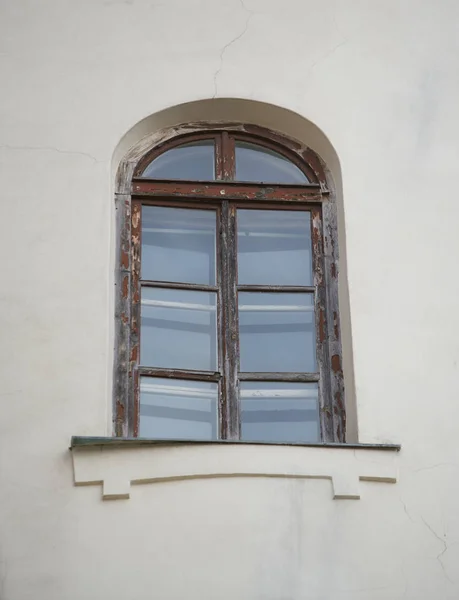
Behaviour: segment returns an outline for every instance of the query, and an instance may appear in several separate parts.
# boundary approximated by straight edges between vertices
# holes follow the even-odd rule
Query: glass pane
[[[241,416],[242,438],[245,441],[287,442],[302,442],[311,443],[318,442],[320,438],[318,400],[318,388],[316,383],[241,382]]]
[[[198,370],[217,371],[216,299],[216,293],[150,288],[143,288],[141,300],[141,342],[140,363],[144,366]]]
[[[240,364],[240,370],[247,372],[316,372],[315,347],[316,343],[314,317],[313,294],[287,293],[261,293],[239,292]]]
[[[312,263],[310,212],[297,211],[238,210],[238,283],[256,285],[298,285],[312,286]]]
[[[214,383],[196,381],[174,380],[157,378],[141,377],[140,384],[140,436],[161,439],[217,439],[217,403],[218,385]]]
[[[174,208],[155,206],[142,206],[142,279],[150,280],[215,285],[216,277],[216,211]]]
[[[142,173],[142,177],[154,179],[195,180],[203,181],[215,179],[214,140],[205,141],[193,142],[176,147],[169,150],[160,155],[151,162]]]
[[[305,174],[294,164],[286,158],[274,151],[254,144],[236,141],[235,153],[236,165],[236,175],[235,179],[239,181],[269,183],[290,184],[307,184],[309,181]]]

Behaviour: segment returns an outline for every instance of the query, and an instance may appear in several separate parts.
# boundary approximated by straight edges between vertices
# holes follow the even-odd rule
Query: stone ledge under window
[[[82,437],[74,436],[71,441],[75,485],[102,485],[102,496],[103,500],[116,499],[129,499],[131,484],[139,484],[191,479],[227,477],[264,477],[327,479],[332,481],[333,499],[360,499],[360,481],[370,481],[386,483],[397,483],[397,452],[401,449],[398,444],[272,444],[220,441],[155,440],[142,438]]]

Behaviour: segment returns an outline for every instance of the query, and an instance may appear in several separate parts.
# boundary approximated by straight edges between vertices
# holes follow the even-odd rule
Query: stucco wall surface
[[[237,600],[454,600],[459,597],[458,425],[459,409],[459,315],[457,166],[459,162],[459,2],[453,0],[82,0],[0,0],[0,276],[0,600],[162,599]],[[310,145],[328,161],[341,192],[342,271],[347,334],[352,326],[353,372],[349,383],[357,408],[360,442],[401,443],[396,484],[361,482],[361,500],[332,500],[330,480],[254,477],[202,478],[134,486],[130,500],[102,501],[100,486],[74,487],[69,437],[110,434],[113,351],[113,187],[115,167],[130,147],[155,126],[175,125],[185,116],[202,118],[204,113],[215,119],[245,119],[302,138],[317,127]]]

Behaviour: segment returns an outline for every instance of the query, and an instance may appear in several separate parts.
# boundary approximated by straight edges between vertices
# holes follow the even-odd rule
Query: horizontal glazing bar
[[[158,377],[172,379],[182,379],[208,381],[219,381],[221,377],[220,373],[208,371],[199,371],[176,369],[168,369],[140,366],[138,370],[141,376]]]
[[[239,311],[248,312],[314,312],[314,306],[302,305],[239,305]],[[142,299],[141,302],[142,306],[146,306],[166,308],[170,308],[200,311],[213,312],[216,310],[216,306],[192,303],[188,303],[167,301],[146,299]]]
[[[213,236],[215,235],[213,231],[193,229],[195,230],[188,229],[168,228],[155,228],[143,227],[141,232],[146,233],[173,234],[182,235],[198,235]],[[284,232],[279,233],[271,232],[250,232],[250,238],[270,238],[277,239],[275,238],[303,239],[305,234],[295,234]],[[239,232],[236,234],[240,237],[247,237],[248,234],[244,232]]]
[[[264,292],[305,293],[315,293],[315,286],[289,286],[267,285],[238,285],[237,287],[238,291],[251,292]]]
[[[198,388],[184,385],[180,386],[174,386],[151,383],[146,383],[142,382],[141,387],[141,392],[149,394],[161,394],[161,396],[175,396],[179,395],[181,397],[196,397],[214,399],[215,397],[215,392],[206,388]],[[153,377],[151,381],[154,381]]]
[[[238,376],[240,381],[260,381],[283,382],[281,381],[290,382],[315,382],[319,381],[319,373],[295,373],[281,372],[277,373],[273,372],[241,372]]]
[[[189,310],[209,312],[215,312],[217,306],[213,305],[179,302],[146,299],[142,299],[141,302],[142,306],[158,307],[163,308],[169,308],[185,310]]]
[[[240,398],[262,399],[267,398],[271,399],[272,398],[279,400],[299,398],[303,399],[310,398],[317,399],[317,389],[306,390],[304,389],[294,389],[290,390],[282,389],[256,389],[252,388],[249,390],[240,390]]]
[[[205,291],[214,292],[218,291],[218,286],[213,286],[205,285],[189,283],[171,282],[146,280],[141,280],[141,285],[147,287],[165,288],[172,289],[181,289],[186,290]]]

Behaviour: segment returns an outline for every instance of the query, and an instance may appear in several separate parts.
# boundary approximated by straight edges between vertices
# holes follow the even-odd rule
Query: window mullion
[[[235,207],[224,200],[222,205],[221,218],[220,252],[221,286],[222,350],[223,374],[220,412],[221,416],[221,433],[223,439],[239,439],[240,435],[239,399],[238,386],[239,353],[238,332],[237,298],[236,215]]]

